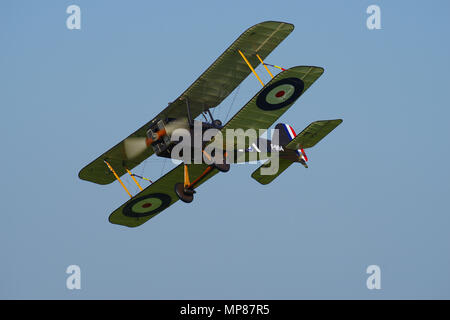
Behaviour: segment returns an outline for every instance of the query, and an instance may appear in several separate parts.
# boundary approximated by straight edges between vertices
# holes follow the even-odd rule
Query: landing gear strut
[[[189,203],[193,201],[193,199],[195,191],[193,188],[198,179],[192,183],[190,183],[188,170],[188,166],[184,163],[184,183],[176,183],[175,186],[175,191],[180,200],[184,202]]]
[[[198,177],[191,183],[189,179],[188,166],[184,163],[184,183],[175,183],[175,192],[181,201],[188,203],[193,202],[195,192],[194,188],[196,184],[200,181],[211,171],[215,168],[222,172],[227,172],[230,168],[230,164],[213,164],[208,166],[202,174]]]
[[[230,164],[226,163],[227,152],[224,152],[223,163],[216,163],[214,162],[210,165],[217,169],[221,172],[228,172],[230,169]],[[212,161],[211,155],[210,155],[203,150],[203,152],[207,158],[211,161]]]

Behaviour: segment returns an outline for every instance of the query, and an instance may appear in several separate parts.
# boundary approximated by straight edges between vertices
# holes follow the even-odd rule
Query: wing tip
[[[121,208],[117,209],[113,212],[112,212],[108,218],[108,220],[111,224],[128,227],[129,228],[135,228],[140,226],[145,223],[148,219],[140,221],[138,218],[135,219],[136,223],[132,224],[126,222],[115,220],[114,217],[116,213],[116,212]]]
[[[294,24],[287,22],[283,21],[269,20],[265,20],[267,21],[263,21],[257,24],[255,24],[255,26],[258,25],[269,24],[270,22],[270,24],[274,23],[286,25],[288,27],[293,29],[295,28]]]
[[[315,71],[319,71],[321,75],[324,73],[325,69],[323,67],[317,66],[294,66],[289,68],[284,71],[280,72],[280,73],[290,70],[294,70],[300,68],[313,68],[317,70]]]
[[[290,34],[295,28],[294,24],[293,24],[286,22],[280,21],[268,20],[256,24],[248,28],[246,31],[248,31],[254,28],[271,24],[276,24],[286,26],[284,29],[284,31],[289,31]]]
[[[99,180],[94,179],[86,173],[85,172],[84,173],[85,169],[84,167],[78,174],[78,177],[81,181],[82,180],[94,183],[101,185],[107,185],[115,181],[114,180]]]

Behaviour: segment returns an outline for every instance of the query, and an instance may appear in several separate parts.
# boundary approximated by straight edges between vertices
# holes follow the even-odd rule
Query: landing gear
[[[230,164],[225,162],[227,161],[227,155],[227,154],[228,153],[224,152],[222,162],[224,163],[218,163],[214,162],[210,165],[217,169],[221,172],[228,172],[230,169]],[[213,161],[212,157],[203,150],[203,152],[208,159],[208,160]]]
[[[193,183],[190,183],[188,170],[188,166],[184,163],[184,183],[176,183],[175,186],[175,192],[179,198],[181,200],[184,202],[189,203],[193,201],[195,190],[193,189],[194,185],[201,177],[197,178]],[[206,174],[210,169],[203,173]]]
[[[212,121],[213,126],[217,128],[221,128],[222,126],[222,122],[220,120],[216,119]]]
[[[215,164],[209,165],[199,177],[198,177],[191,183],[189,179],[188,166],[184,163],[184,183],[176,183],[174,187],[175,187],[175,192],[180,200],[184,202],[189,203],[193,201],[195,191],[194,189],[195,185],[203,179],[211,171],[215,168],[222,172],[227,172],[230,168],[230,164]]]
[[[180,200],[184,201],[182,202],[190,203],[193,201],[195,190],[191,189],[185,187],[183,183],[176,183],[175,186],[175,191]]]
[[[230,169],[230,164],[224,163],[220,164],[214,163],[211,165],[213,166],[221,172],[228,172]]]

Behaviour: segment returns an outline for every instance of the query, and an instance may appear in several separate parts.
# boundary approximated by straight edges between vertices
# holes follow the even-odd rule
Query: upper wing
[[[223,136],[225,141],[227,129],[241,129],[245,130],[252,129],[267,129],[312,85],[323,73],[323,68],[311,66],[298,66],[286,70],[278,74],[266,85],[237,113],[233,117],[221,130]],[[248,148],[251,142],[245,139],[245,148]]]
[[[289,143],[286,147],[292,149],[304,148],[304,149],[313,147],[314,146],[327,135],[339,125],[344,121],[341,119],[336,119],[334,120],[321,120],[313,122],[309,125],[300,133],[292,140]]]
[[[292,24],[282,22],[268,21],[256,25],[246,30],[185,92],[155,117],[128,137],[145,137],[150,123],[155,120],[160,119],[186,117],[187,115],[185,98],[189,99],[193,119],[209,108],[213,108],[220,104],[251,72],[237,51],[242,50],[252,65],[256,67],[260,62],[256,55],[257,53],[263,60],[291,33],[294,28]],[[126,172],[124,165],[131,169],[152,155],[153,151],[149,148],[139,156],[131,160],[125,156],[124,147],[124,141],[122,141],[82,169],[79,173],[79,178],[100,184],[108,184],[115,180],[114,176],[105,166],[103,160],[107,159],[120,177]]]
[[[122,205],[110,215],[109,220],[112,223],[132,227],[137,227],[144,223],[179,200],[174,188],[175,184],[184,181],[184,164],[180,164],[162,177]],[[201,175],[208,166],[204,164],[188,164],[189,175],[192,180]],[[207,176],[195,185],[196,188],[211,177],[218,173],[218,169],[212,169]]]
[[[188,98],[191,106],[193,118],[199,115],[208,108],[213,108],[219,105],[251,72],[247,65],[238,52],[239,49],[245,54],[247,58],[254,67],[258,66],[260,62],[256,55],[257,54],[264,60],[294,29],[293,25],[288,23],[271,21],[267,21],[253,26],[248,29],[236,40],[231,45],[184,93],[164,110],[163,110],[159,116],[172,117],[174,118],[186,116],[186,103],[183,98]]]

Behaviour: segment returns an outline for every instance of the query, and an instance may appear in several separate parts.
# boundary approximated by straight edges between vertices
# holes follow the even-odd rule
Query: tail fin
[[[295,139],[297,135],[296,134],[294,130],[290,125],[282,123],[280,123],[275,126],[275,129],[278,129],[279,137],[279,143],[284,147],[288,145],[291,141]],[[305,167],[307,167],[306,163],[308,159],[305,152],[304,153],[303,147],[301,147],[296,150],[295,150],[300,161]]]
[[[294,130],[290,125],[282,123],[278,123],[274,128],[278,130],[279,136],[279,143],[280,145],[285,146],[292,140],[296,137],[296,134]]]
[[[279,142],[287,149],[296,150],[299,157],[299,163],[307,159],[303,149],[310,148],[314,146],[339,125],[344,121],[341,119],[336,119],[334,120],[324,120],[316,121],[307,126],[301,133],[295,136],[295,133],[291,126],[284,124],[277,124],[275,128],[279,130]],[[294,161],[293,161],[279,157],[279,167],[277,171],[267,172],[268,169],[271,165],[270,160],[262,165],[251,174],[252,178],[265,185],[271,182],[289,167]],[[262,173],[262,168],[266,171],[264,175]],[[299,149],[302,152],[299,154]]]

